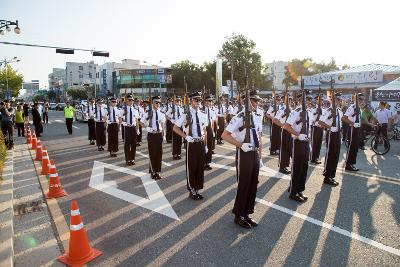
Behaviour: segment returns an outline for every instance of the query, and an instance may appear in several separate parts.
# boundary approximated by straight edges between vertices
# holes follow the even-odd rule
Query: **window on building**
[[[79,70],[83,70],[83,66],[79,66]]]
[[[90,73],[88,74],[89,78],[92,78],[92,73]]]
[[[79,78],[83,78],[83,74],[79,74]]]

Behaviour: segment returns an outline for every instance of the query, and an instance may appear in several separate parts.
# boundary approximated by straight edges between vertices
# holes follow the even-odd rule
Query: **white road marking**
[[[278,171],[276,171],[271,168],[264,166],[260,168],[260,175],[265,176],[267,176],[273,178],[277,178],[286,180],[290,180],[292,178],[288,175],[283,174]],[[224,165],[213,163],[212,164],[212,165],[218,168],[226,169],[229,170],[236,171],[236,169],[237,168]],[[231,156],[222,155],[218,154],[214,154],[213,156],[222,158],[235,160],[235,157]]]
[[[79,127],[72,125],[73,128],[78,129],[79,129]]]
[[[149,174],[105,163],[98,161],[94,161],[94,163],[90,180],[89,185],[88,186],[120,199],[166,216],[176,220],[180,220],[158,185],[155,181],[151,179]],[[106,168],[111,169],[115,171],[125,173],[140,178],[146,191],[148,198],[144,198],[122,190],[117,188],[117,183],[114,181],[104,181],[104,169]]]
[[[54,120],[55,122],[64,123],[64,121],[60,120],[56,119],[58,120]]]
[[[337,233],[351,238],[385,251],[391,253],[395,255],[400,256],[400,250],[383,244],[355,233],[348,231],[333,225],[313,218],[308,216],[286,208],[267,201],[262,199],[256,198],[256,201],[262,204],[282,212],[306,221],[324,228]]]
[[[141,152],[138,152],[137,150],[136,154],[140,155],[146,158],[149,158],[149,155],[145,154]],[[164,164],[165,166],[169,166],[168,167],[173,165],[173,164],[163,161],[162,160],[162,164]]]

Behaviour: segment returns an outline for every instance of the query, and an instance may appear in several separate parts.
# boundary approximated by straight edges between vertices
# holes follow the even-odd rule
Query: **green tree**
[[[23,79],[23,75],[14,70],[11,65],[7,65],[7,66],[3,68],[0,72],[0,86],[2,90],[2,95],[4,96],[6,92],[7,88],[7,79],[8,81],[8,87],[13,97],[17,97],[19,94],[20,90],[22,87]]]
[[[47,99],[52,100],[54,100],[56,97],[56,92],[53,90],[49,90],[47,93]]]
[[[68,88],[67,90],[67,94],[74,100],[76,100],[87,99],[88,97],[88,90],[87,90],[84,88]]]
[[[252,40],[241,34],[237,34],[233,33],[230,37],[226,37],[225,41],[222,46],[222,48],[219,52],[219,56],[223,59],[223,62],[233,68],[233,77],[238,83],[240,88],[245,88],[245,77],[247,73],[248,81],[249,85],[259,87],[263,81],[265,77],[263,74],[265,68],[262,64],[260,54],[256,50],[256,43]],[[229,72],[230,75],[230,69]]]
[[[171,65],[172,81],[171,87],[177,90],[175,93],[180,94],[184,92],[184,77],[185,77],[189,93],[196,90],[201,90],[203,86],[202,77],[202,69],[199,65],[189,61],[190,60],[185,60]]]

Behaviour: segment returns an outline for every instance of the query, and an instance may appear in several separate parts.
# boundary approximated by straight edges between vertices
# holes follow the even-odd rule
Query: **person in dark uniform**
[[[289,188],[289,198],[296,201],[301,202],[305,202],[308,198],[302,193],[305,189],[305,185],[307,176],[309,155],[309,121],[308,114],[306,107],[302,107],[302,103],[301,99],[304,92],[297,95],[299,105],[290,113],[289,117],[283,127],[283,129],[287,131],[291,134],[293,139],[292,150],[292,163],[291,180]],[[304,112],[305,122],[302,121],[302,112]]]
[[[208,151],[205,143],[207,139],[206,133],[207,119],[205,114],[200,111],[199,107],[202,97],[200,92],[196,92],[189,95],[190,103],[189,111],[185,111],[186,113],[181,116],[176,122],[172,130],[182,137],[186,139],[187,143],[186,154],[186,168],[187,188],[189,192],[189,198],[196,200],[200,200],[204,198],[199,191],[204,187],[204,171],[205,155]],[[188,121],[188,112],[190,112],[190,117],[191,121]],[[181,129],[183,126],[183,132]]]
[[[222,134],[223,139],[236,147],[236,165],[238,186],[234,206],[232,211],[235,215],[234,222],[244,228],[256,227],[257,223],[248,215],[253,214],[257,189],[258,180],[260,165],[260,157],[259,150],[261,138],[262,126],[262,114],[257,114],[257,108],[258,102],[262,99],[257,95],[257,91],[253,91],[249,93],[250,101],[250,125],[249,134],[250,140],[245,142],[246,131],[245,124],[245,111],[242,111],[232,118],[230,123]],[[245,99],[244,95],[241,99]]]
[[[13,122],[15,114],[15,110],[11,105],[10,101],[8,100],[4,100],[4,105],[5,106],[0,109],[1,115],[1,129],[6,142],[5,141],[5,146],[6,144],[8,150],[12,149],[14,144],[13,143],[14,138],[13,137],[14,122]]]
[[[141,106],[139,101],[138,98],[134,98],[134,107],[137,111],[139,115],[139,121],[140,122],[142,115],[144,114],[144,110],[142,106]],[[142,138],[142,125],[139,123],[138,126],[138,133],[137,137],[136,146],[141,146]]]
[[[283,127],[290,113],[290,107],[285,104],[283,104],[279,106],[279,109],[276,114],[273,120],[274,124],[275,124],[282,128],[282,129],[281,132],[280,150],[279,155],[279,172],[283,173],[284,174],[290,174],[291,172],[288,168],[290,165],[290,159],[292,151],[292,138],[290,133],[281,127]],[[288,95],[285,97],[289,97]]]
[[[120,125],[122,121],[119,109],[116,105],[117,100],[113,97],[111,97],[110,100],[110,105],[108,109],[108,124],[107,128],[108,136],[108,150],[110,154],[110,157],[117,157],[117,152],[119,151],[118,146],[118,134]]]
[[[327,129],[327,137],[325,159],[323,175],[324,175],[324,184],[335,186],[340,185],[335,179],[336,172],[340,154],[341,140],[341,119],[343,114],[340,108],[339,109],[335,102],[336,112],[334,112],[333,99],[332,100],[332,106],[324,111],[320,118],[320,120],[316,122],[323,128]],[[338,105],[340,104],[340,100],[339,95],[336,95],[337,99]],[[332,95],[335,92],[331,92]]]
[[[90,145],[94,145],[95,143],[96,138],[95,129],[95,119],[94,121],[95,113],[95,99],[90,97],[89,102],[86,110],[86,114],[88,118],[88,140],[90,141]]]
[[[106,143],[106,125],[107,117],[108,115],[107,110],[103,105],[103,101],[100,97],[96,102],[95,111],[95,123],[96,129],[95,127],[96,137],[96,146],[98,147],[98,151],[104,151],[104,147]]]
[[[217,141],[217,144],[223,144],[221,135],[222,135],[223,132],[225,127],[225,118],[227,111],[225,106],[224,103],[220,97],[220,101],[218,104],[216,110],[217,108],[217,133],[216,137]]]
[[[353,95],[355,103],[349,106],[346,111],[342,118],[342,123],[347,123],[350,129],[349,143],[347,151],[345,165],[346,163],[345,169],[349,171],[358,171],[359,169],[355,167],[359,145],[359,133],[361,125],[361,121],[360,108],[356,104],[356,99],[357,95]]]
[[[279,95],[275,95],[275,106],[273,103],[272,105],[273,100],[271,100],[271,104],[269,108],[266,113],[266,117],[270,119],[271,120],[270,137],[270,156],[274,156],[278,155],[278,152],[280,148],[280,142],[281,132],[282,130],[280,126],[275,123],[274,124],[274,119],[280,107],[279,102],[280,104],[280,97]],[[276,105],[276,110],[275,111],[275,107]]]
[[[172,130],[172,151],[173,159],[176,160],[180,160],[181,158],[182,144],[182,137]],[[175,109],[174,111],[172,107],[166,114],[167,117],[168,115],[173,125],[184,113],[184,111],[181,105],[181,97],[177,96],[175,99]]]
[[[39,103],[35,102],[32,109],[32,117],[33,123],[35,127],[35,131],[36,137],[40,137],[43,131],[43,129],[41,121],[41,116],[38,109],[38,104]]]
[[[130,94],[127,97],[127,104],[124,115],[124,122],[125,134],[124,149],[126,166],[135,165],[136,145],[138,129],[137,130],[139,115],[138,110],[134,108],[133,103],[133,98]]]
[[[212,154],[215,147],[214,128],[214,123],[216,116],[216,115],[212,109],[211,110],[213,97],[212,95],[208,95],[206,96],[205,97],[205,104],[204,102],[205,108],[205,112],[207,119],[208,124],[207,125],[206,129],[207,133],[207,143],[208,153],[206,153],[205,162],[205,170],[211,170],[212,168],[210,164],[212,160]]]
[[[166,132],[165,136],[167,143],[171,143],[172,141],[172,130],[173,124],[168,116],[166,116]],[[166,105],[163,110],[164,114],[165,114],[169,113],[172,109],[172,107],[171,103],[172,99],[170,97],[166,99],[168,100],[167,101]]]
[[[163,132],[163,126],[165,122],[165,115],[161,112],[160,108],[161,100],[160,96],[153,96],[152,99],[152,106],[148,108],[146,112],[142,116],[140,122],[144,128],[145,126],[147,131],[147,136],[149,156],[149,172],[154,180],[159,180],[163,177],[160,175],[161,169],[162,154]]]

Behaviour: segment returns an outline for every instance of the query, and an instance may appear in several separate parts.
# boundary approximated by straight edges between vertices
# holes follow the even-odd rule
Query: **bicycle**
[[[384,155],[388,153],[390,149],[390,143],[389,139],[385,137],[378,134],[379,126],[380,125],[375,125],[373,131],[367,131],[365,135],[365,136],[364,140],[366,144],[371,138],[371,148],[374,152],[375,153],[379,155]],[[349,145],[350,140],[346,140],[345,142],[345,146],[348,147]]]
[[[394,139],[392,140],[400,140],[400,127],[395,125],[393,126],[389,129],[388,130],[388,139],[390,140]]]

